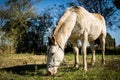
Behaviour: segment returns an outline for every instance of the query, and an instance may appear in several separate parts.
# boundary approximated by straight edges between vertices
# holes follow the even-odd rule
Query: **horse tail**
[[[105,38],[107,34],[106,31],[106,23],[105,18],[101,15],[99,15],[102,23],[103,25],[102,24],[103,30],[102,28],[102,33],[104,36]]]
[[[104,29],[103,34],[104,32],[104,36],[105,38],[107,34],[106,31],[106,22],[104,17],[102,16],[103,25]]]
[[[68,17],[71,13],[71,8],[69,8],[69,10],[68,8],[59,20],[55,29],[53,33],[54,34],[56,34],[56,31],[57,33],[60,27]]]
[[[106,27],[106,25],[104,17],[102,15],[102,19],[104,27]]]

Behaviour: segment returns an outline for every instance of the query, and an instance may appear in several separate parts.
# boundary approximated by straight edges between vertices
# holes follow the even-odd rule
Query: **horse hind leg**
[[[86,61],[87,55],[87,49],[86,51],[87,48],[88,36],[87,32],[84,33],[84,39],[83,37],[82,43],[81,52],[83,56],[83,70],[87,71],[87,59]]]
[[[94,41],[90,41],[92,42],[88,42],[90,43],[90,47],[92,52],[91,64],[94,65],[95,61],[95,52]]]
[[[102,63],[104,66],[105,62],[105,37],[106,36],[102,35],[99,37],[101,46],[102,56]]]

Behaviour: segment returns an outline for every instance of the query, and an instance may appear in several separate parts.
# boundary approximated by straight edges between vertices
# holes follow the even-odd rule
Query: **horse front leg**
[[[75,60],[74,68],[78,68],[79,66],[79,48],[76,46],[73,47],[74,53],[74,58],[75,56],[74,60],[75,58],[74,62]]]
[[[90,43],[90,47],[92,52],[91,64],[94,65],[95,61],[95,52],[94,41],[90,41],[92,42],[88,42]]]
[[[84,39],[82,41],[82,45],[81,50],[83,57],[83,68],[86,72],[87,70],[87,63],[86,59],[87,55],[86,48],[87,48],[88,36],[86,32],[84,34]]]

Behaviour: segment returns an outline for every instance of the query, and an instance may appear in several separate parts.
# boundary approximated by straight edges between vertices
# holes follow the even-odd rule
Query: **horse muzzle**
[[[49,75],[55,75],[57,72],[57,67],[50,67],[52,68],[48,68],[47,73]]]

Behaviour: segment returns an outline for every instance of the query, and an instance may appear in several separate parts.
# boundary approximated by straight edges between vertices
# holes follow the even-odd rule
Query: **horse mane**
[[[59,20],[57,24],[57,25],[53,31],[54,31],[53,34],[54,35],[57,33],[61,26],[67,18],[71,13],[70,9],[72,8],[68,8],[64,13],[62,16]]]

